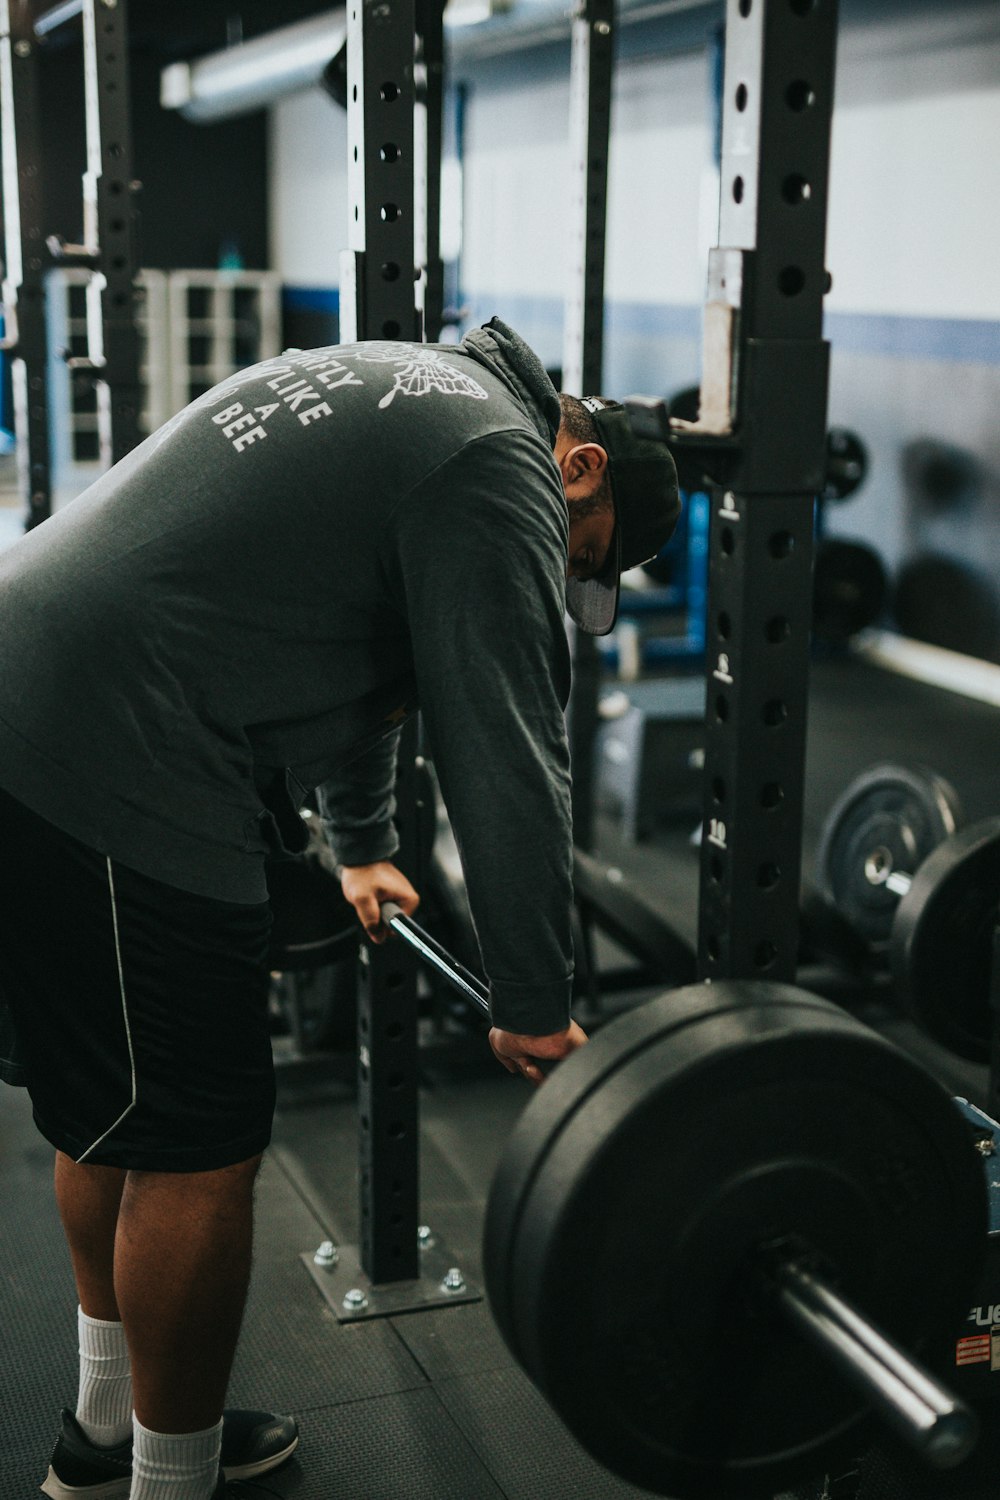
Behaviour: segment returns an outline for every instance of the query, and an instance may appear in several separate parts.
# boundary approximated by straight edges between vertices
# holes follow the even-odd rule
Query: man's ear
[[[584,443],[569,448],[560,461],[567,497],[577,499],[585,498],[596,492],[603,480],[608,461],[607,451],[597,443]]]

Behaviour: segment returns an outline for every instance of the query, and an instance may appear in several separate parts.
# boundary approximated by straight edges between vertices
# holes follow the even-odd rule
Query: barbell
[[[527,1106],[503,1153],[486,1208],[484,1267],[493,1312],[510,1349],[585,1449],[634,1484],[677,1497],[771,1494],[861,1451],[865,1418],[873,1409],[937,1465],[959,1461],[973,1441],[975,1421],[916,1360],[961,1327],[985,1239],[985,1178],[965,1123],[953,1101],[919,1067],[843,1012],[791,986],[730,982],[675,990],[615,1021],[561,1065]]]
[[[873,1410],[937,1466],[959,1463],[975,1441],[976,1419],[919,1360],[920,1351],[941,1352],[966,1311],[987,1228],[982,1166],[958,1107],[918,1065],[835,1006],[787,985],[732,981],[677,989],[617,1019],[555,1069],[524,1111],[504,1150],[490,1194],[484,1231],[484,1270],[493,1313],[510,1350],[583,1446],[614,1472],[657,1493],[715,1499],[773,1492],[861,1450],[866,1418]],[[489,991],[397,907],[387,902],[382,920],[485,1012]]]

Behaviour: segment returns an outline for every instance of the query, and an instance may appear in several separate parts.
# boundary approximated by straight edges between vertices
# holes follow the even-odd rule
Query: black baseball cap
[[[594,421],[599,441],[607,453],[616,524],[606,560],[600,573],[589,579],[568,579],[566,595],[567,609],[572,619],[587,633],[601,636],[613,630],[618,612],[621,573],[655,557],[672,535],[682,508],[673,458],[664,443],[635,436],[624,405],[599,397],[583,397],[582,402]]]

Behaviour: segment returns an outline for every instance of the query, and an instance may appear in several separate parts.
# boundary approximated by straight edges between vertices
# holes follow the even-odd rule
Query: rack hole
[[[804,16],[810,13],[816,8],[817,0],[789,0],[790,8],[793,13],[799,16]]]
[[[768,643],[773,644],[781,643],[789,638],[791,631],[790,623],[785,616],[773,616],[767,622],[765,628],[765,637]]]
[[[805,274],[799,266],[786,266],[780,272],[778,278],[779,289],[784,296],[791,297],[798,295],[803,289],[805,285]]]
[[[710,934],[707,939],[706,944],[706,950],[709,960],[714,963],[718,960],[719,954],[719,942],[716,934]]]
[[[811,184],[802,176],[798,174],[791,174],[784,179],[781,190],[783,199],[791,205],[797,205],[810,200],[812,195]]]
[[[717,618],[717,634],[721,640],[729,640],[731,629],[731,619],[727,612],[721,611]]]
[[[729,707],[727,699],[720,694],[715,701],[715,707],[716,717],[719,722],[726,722],[729,714]]]
[[[387,1133],[391,1139],[398,1140],[406,1136],[406,1127],[401,1121],[395,1120],[390,1122]]]
[[[750,15],[752,8],[752,0],[739,0],[739,13],[741,17],[746,18]]]
[[[728,556],[732,555],[735,549],[735,537],[731,528],[726,527],[722,529],[720,536],[720,543],[723,553]]]
[[[779,782],[768,782],[761,788],[760,797],[760,805],[769,812],[779,806],[783,799],[783,790]]]
[[[737,176],[734,180],[732,186],[732,195],[735,202],[739,204],[743,201],[744,193],[744,180],[741,176]]]
[[[735,93],[735,101],[736,107],[739,112],[745,111],[748,100],[748,91],[746,85],[741,82],[737,87]]]
[[[401,331],[401,327],[398,321],[394,320],[386,320],[382,326],[382,336],[389,339],[394,339],[399,338]]]
[[[380,217],[383,223],[395,223],[400,216],[400,211],[399,206],[390,202],[380,205]]]
[[[787,88],[785,96],[788,105],[795,113],[800,113],[814,106],[816,102],[816,95],[810,84],[804,80],[794,80]]]
[[[785,721],[788,716],[787,705],[781,699],[771,699],[765,703],[762,712],[763,723],[768,727],[776,727]]]
[[[383,163],[392,164],[398,161],[400,154],[399,146],[392,142],[386,142],[380,148],[379,153],[380,159]]]
[[[382,263],[381,270],[382,279],[388,282],[394,282],[400,277],[400,267],[398,263],[392,262]]]
[[[721,804],[725,801],[726,788],[724,779],[720,777],[715,777],[712,781],[711,786],[713,799],[717,804]]]
[[[397,1040],[403,1035],[403,1026],[401,1022],[396,1021],[388,1024],[385,1029],[385,1034],[388,1039],[393,1040]]]
[[[777,949],[773,941],[766,939],[759,942],[754,949],[754,964],[757,969],[763,970],[771,966],[777,956]]]
[[[765,862],[758,867],[757,876],[757,886],[763,890],[771,890],[775,888],[780,878],[780,869],[778,865],[772,862]]]
[[[380,96],[384,103],[393,103],[398,99],[400,90],[394,82],[390,81],[385,81],[380,87]]]
[[[709,875],[713,883],[720,884],[722,880],[723,870],[723,864],[721,858],[717,855],[713,854],[710,859],[709,864]]]
[[[778,561],[786,558],[794,551],[794,537],[789,531],[779,531],[772,534],[769,539],[768,546],[769,554]]]

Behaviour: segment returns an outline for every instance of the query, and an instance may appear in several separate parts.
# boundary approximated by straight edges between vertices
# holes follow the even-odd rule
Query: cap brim
[[[621,560],[620,528],[616,524],[605,564],[600,573],[589,579],[568,578],[566,588],[566,608],[571,618],[585,633],[598,636],[610,633],[616,623],[619,603]]]

